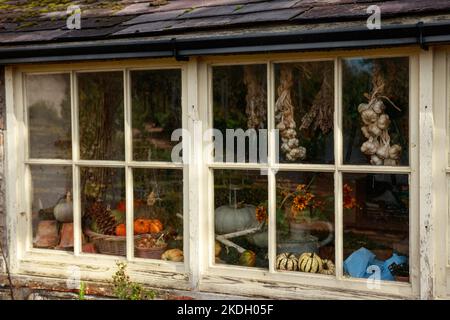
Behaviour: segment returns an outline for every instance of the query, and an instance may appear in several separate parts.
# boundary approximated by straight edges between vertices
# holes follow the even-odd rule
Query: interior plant
[[[144,289],[140,284],[131,281],[129,277],[126,272],[126,263],[121,262],[117,262],[118,269],[112,278],[113,282],[114,289],[114,293],[117,298],[123,300],[150,300],[156,298],[156,291]]]

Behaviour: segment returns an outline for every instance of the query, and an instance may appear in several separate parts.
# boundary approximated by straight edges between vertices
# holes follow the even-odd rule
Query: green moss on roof
[[[113,11],[121,10],[125,5],[119,0],[41,0],[34,0],[18,3],[18,1],[4,0],[0,0],[0,10],[7,10],[14,13],[10,16],[14,16],[13,21],[18,22],[22,22],[52,12],[65,12],[70,5],[79,5],[83,10],[92,9],[109,9]]]

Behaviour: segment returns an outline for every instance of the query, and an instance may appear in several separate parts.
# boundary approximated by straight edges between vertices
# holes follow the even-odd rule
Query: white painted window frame
[[[81,239],[77,236],[74,254],[49,250],[33,249],[23,241],[29,233],[29,214],[28,201],[23,201],[24,192],[29,190],[29,174],[26,169],[25,149],[23,143],[26,139],[26,126],[23,113],[23,73],[71,71],[73,113],[77,114],[77,108],[74,71],[100,71],[142,69],[182,68],[182,82],[183,126],[192,132],[209,128],[211,117],[211,66],[220,64],[227,65],[254,63],[265,63],[268,67],[269,129],[273,127],[274,82],[273,75],[273,63],[321,60],[334,61],[335,69],[335,165],[279,164],[283,170],[298,170],[332,172],[335,176],[335,215],[337,258],[336,256],[337,277],[330,277],[312,274],[276,272],[270,262],[270,270],[251,269],[234,266],[221,266],[213,264],[214,227],[213,222],[213,184],[211,170],[215,168],[257,169],[265,165],[243,164],[215,164],[202,153],[207,143],[192,140],[189,164],[184,165],[184,246],[185,264],[176,264],[155,260],[133,259],[128,249],[127,257],[131,278],[159,287],[261,296],[285,297],[350,298],[362,294],[366,297],[414,297],[419,295],[419,183],[419,154],[418,150],[419,114],[419,50],[414,48],[355,51],[248,55],[192,58],[187,62],[176,62],[171,59],[94,62],[63,64],[8,66],[6,70],[7,137],[5,143],[6,156],[7,210],[12,270],[14,274],[37,275],[67,278],[71,266],[78,266],[84,280],[109,281],[115,270],[115,262],[124,258],[101,255],[84,254],[80,252]],[[341,59],[355,57],[372,58],[410,56],[410,165],[406,167],[383,167],[343,165],[339,150],[342,146],[340,115],[341,103]],[[379,289],[368,289],[365,279],[344,278],[342,274],[342,221],[341,172],[410,173],[410,246],[411,280],[410,284],[382,281]],[[275,258],[275,227],[274,204],[275,184],[274,173],[269,171],[269,240],[272,245],[269,253],[271,263]],[[132,237],[131,195],[132,189],[130,170],[134,166],[148,166],[130,161],[131,156],[128,151],[125,161],[119,164],[126,168],[128,238]],[[78,181],[78,165],[94,164],[116,166],[117,162],[111,163],[75,160],[69,164],[74,166],[74,186]],[[130,101],[125,99],[126,114],[125,123],[126,143],[130,143],[129,110]],[[273,163],[274,145],[271,141],[269,148],[269,166]],[[80,209],[78,204],[74,207],[75,219],[79,221]],[[163,163],[151,163],[148,167],[166,167]],[[125,93],[129,84],[129,77],[124,77]],[[74,198],[79,200],[79,192],[74,187]],[[77,148],[77,141],[73,142],[73,153]],[[73,128],[75,141],[78,128]],[[78,221],[75,225],[77,231],[81,227]]]
[[[208,79],[206,95],[203,99],[207,104],[202,120],[206,124],[206,128],[212,128],[213,121],[212,102],[212,67],[217,66],[228,66],[250,64],[266,64],[267,70],[268,131],[275,127],[274,120],[275,89],[274,70],[274,63],[317,61],[334,61],[335,78],[334,85],[335,99],[334,130],[335,164],[291,164],[275,163],[275,139],[273,135],[269,138],[268,163],[216,163],[211,155],[203,161],[206,173],[204,194],[208,194],[209,199],[204,210],[208,213],[205,234],[207,239],[209,252],[204,263],[208,277],[202,283],[201,289],[210,290],[212,284],[222,283],[221,292],[233,293],[232,285],[237,277],[243,282],[240,291],[253,295],[259,295],[266,291],[269,296],[271,291],[262,285],[258,285],[258,281],[270,284],[272,291],[282,297],[293,297],[290,288],[293,284],[300,286],[316,286],[332,290],[337,288],[360,291],[374,297],[381,293],[406,297],[418,294],[418,270],[413,266],[418,264],[418,169],[418,147],[418,56],[416,51],[376,51],[370,52],[356,52],[337,54],[300,54],[273,56],[247,56],[231,59],[224,57],[203,59],[203,71],[208,73],[203,78]],[[342,173],[389,173],[408,174],[410,183],[410,249],[410,270],[411,284],[388,281],[380,281],[380,289],[368,288],[366,279],[349,278],[343,275],[342,240],[343,236],[342,221]],[[342,148],[341,99],[342,80],[341,63],[342,59],[356,57],[367,58],[410,57],[410,92],[409,147],[410,161],[409,166],[397,166],[344,165],[342,157]],[[274,167],[281,171],[309,171],[333,173],[335,182],[335,217],[336,277],[331,276],[294,272],[279,272],[275,270],[276,244],[276,227],[275,204],[276,186]],[[269,260],[269,269],[249,268],[214,263],[214,184],[213,169],[235,169],[239,170],[264,169],[268,170],[269,246],[268,252]],[[325,297],[324,290],[317,297]],[[200,83],[200,87],[206,87],[205,83]]]

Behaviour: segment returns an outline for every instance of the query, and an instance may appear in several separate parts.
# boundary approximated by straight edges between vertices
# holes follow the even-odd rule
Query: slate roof
[[[207,32],[218,32],[226,30],[240,30],[263,27],[279,28],[285,26],[303,26],[315,24],[321,24],[328,28],[333,28],[338,23],[351,21],[364,23],[368,16],[366,10],[369,5],[376,4],[381,8],[382,19],[401,17],[419,17],[450,14],[450,0],[386,0],[382,1],[364,0],[204,0],[158,0],[144,1],[134,0],[98,1],[84,0],[74,1],[70,3],[79,3],[82,9],[81,30],[67,30],[66,23],[67,14],[64,5],[35,8],[30,8],[29,4],[49,1],[0,0],[0,47],[5,46],[30,43],[99,40],[162,35],[166,36],[181,35],[202,31]],[[1,9],[6,3],[8,9]]]

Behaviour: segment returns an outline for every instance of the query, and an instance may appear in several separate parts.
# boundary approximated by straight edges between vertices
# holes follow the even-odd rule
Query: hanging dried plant
[[[358,110],[363,124],[361,130],[364,136],[367,140],[361,146],[361,152],[370,157],[370,163],[373,165],[398,165],[402,149],[399,144],[390,145],[391,139],[389,133],[390,121],[389,116],[385,112],[386,107],[383,100],[387,101],[392,106],[398,110],[401,111],[389,98],[384,95],[385,82],[378,64],[374,64],[373,73],[373,89],[371,94],[364,94],[369,101],[367,103],[363,103],[358,106]]]
[[[312,105],[310,109],[303,117],[301,121],[300,130],[310,128],[313,123],[313,129],[315,130],[319,128],[323,134],[327,134],[333,127],[333,94],[332,87],[328,81],[328,72],[325,72],[321,87],[314,99]]]
[[[266,92],[265,87],[258,79],[256,75],[255,68],[251,66],[244,66],[244,82],[247,88],[246,105],[247,125],[249,129],[256,129],[263,128],[266,121],[266,114],[267,96]]]
[[[292,103],[291,92],[293,84],[293,80],[292,67],[288,65],[282,65],[280,71],[280,83],[277,89],[278,98],[275,104],[275,114],[276,128],[279,129],[282,141],[281,150],[285,155],[287,160],[290,161],[303,160],[306,156],[306,148],[299,146],[299,141],[297,137],[296,126],[294,118],[294,107]]]

